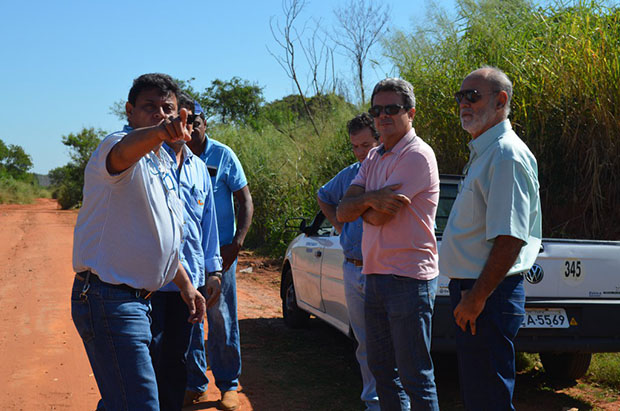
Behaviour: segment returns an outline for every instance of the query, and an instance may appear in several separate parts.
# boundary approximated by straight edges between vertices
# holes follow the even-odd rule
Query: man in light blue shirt
[[[214,198],[210,179],[204,162],[192,153],[183,141],[172,144],[166,144],[162,147],[176,162],[171,172],[175,186],[175,193],[180,196],[184,206],[184,218],[180,260],[195,287],[200,288],[206,285],[209,298],[207,308],[215,303],[219,295],[222,267],[221,263]],[[169,283],[152,296],[151,330],[153,337],[150,350],[157,379],[159,393],[160,409],[173,411],[182,409],[187,378],[186,361],[190,340],[192,325],[185,320],[188,315],[187,309],[180,295],[178,287]],[[194,102],[182,91],[179,95],[179,106],[188,110],[188,132],[191,133],[194,116]]]
[[[451,278],[449,286],[455,321],[460,380],[465,407],[469,410],[514,410],[512,403],[515,375],[515,359],[513,342],[525,313],[525,296],[522,273],[527,271],[533,264],[539,251],[542,235],[538,176],[536,160],[528,148],[512,129],[508,118],[510,101],[512,96],[512,84],[506,75],[497,68],[485,67],[468,74],[455,96],[460,108],[461,125],[472,137],[470,147],[470,159],[464,170],[465,177],[452,209],[442,240],[439,256],[440,271]]]
[[[238,381],[241,371],[240,339],[237,315],[236,274],[237,256],[243,244],[251,222],[253,211],[252,200],[243,169],[235,153],[227,146],[206,136],[206,124],[203,112],[194,119],[192,137],[188,147],[205,162],[210,175],[213,187],[223,268],[221,295],[217,304],[207,310],[208,328],[207,350],[211,369],[215,378],[215,382],[222,394],[220,405],[223,410],[236,410],[240,404],[237,395]],[[188,360],[188,399],[192,397],[197,398],[207,389],[206,364],[203,359],[202,348],[203,335],[201,327],[195,326],[191,339],[192,348]],[[233,199],[238,203],[237,221],[235,225],[235,210]]]
[[[183,266],[178,263],[183,215],[183,206],[177,194],[170,171],[174,160],[160,147],[164,141],[171,143],[191,139],[186,130],[187,110],[178,110],[177,99],[179,88],[170,76],[156,73],[143,75],[134,80],[126,106],[128,125],[122,131],[107,136],[92,155],[85,169],[84,198],[74,232],[73,266],[76,273],[71,296],[72,319],[82,339],[102,398],[96,409],[115,410],[159,410],[156,379],[148,348],[151,341],[150,322],[150,297],[153,292],[172,281],[179,287],[181,296],[189,308],[189,322],[197,322],[205,315],[205,300],[192,285]]]
[[[337,207],[341,199],[355,177],[362,163],[370,150],[378,145],[379,135],[375,128],[373,118],[364,113],[355,117],[347,123],[347,127],[353,152],[358,161],[342,170],[333,178],[318,190],[317,201],[323,213],[340,234],[340,241],[345,259],[343,263],[343,275],[345,296],[351,327],[358,343],[356,355],[361,371],[363,386],[361,397],[365,404],[367,411],[376,411],[380,410],[378,397],[376,391],[376,382],[368,366],[367,357],[364,314],[365,284],[365,276],[361,271],[363,266],[361,245],[363,226],[363,222],[361,217],[350,223],[341,223],[336,216]]]

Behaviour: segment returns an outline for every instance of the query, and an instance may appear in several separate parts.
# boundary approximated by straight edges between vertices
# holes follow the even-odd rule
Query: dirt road
[[[74,275],[71,266],[72,234],[77,212],[59,210],[53,200],[39,200],[33,205],[0,205],[0,410],[94,410],[99,398],[98,390],[81,342],[70,318],[70,290]],[[293,330],[285,327],[281,318],[279,290],[279,267],[277,262],[243,253],[239,260],[237,278],[243,368],[240,384],[241,411],[314,410],[358,411],[363,408],[359,399],[361,380],[351,340],[318,319],[312,319],[306,328]],[[556,385],[549,383],[542,372],[537,369],[518,375],[515,404],[518,410],[619,410],[620,400],[614,391],[583,382]],[[435,356],[436,372],[441,410],[462,410],[454,357]],[[216,410],[220,394],[214,384],[210,384],[206,400],[185,410]]]
[[[93,410],[99,398],[98,390],[84,350],[70,317],[70,290],[74,275],[71,263],[73,229],[78,212],[59,210],[54,200],[42,199],[31,205],[0,205],[0,387],[0,410]],[[273,286],[253,280],[247,275],[239,280],[239,310],[241,319],[258,314],[263,318],[279,316],[279,296]],[[215,410],[220,396],[214,384],[210,384],[207,401],[188,408],[195,410]],[[241,386],[242,410],[253,410],[252,406]],[[251,293],[242,285],[246,277],[253,284]],[[266,269],[253,262],[253,275]],[[242,257],[239,264],[240,270],[250,266]]]

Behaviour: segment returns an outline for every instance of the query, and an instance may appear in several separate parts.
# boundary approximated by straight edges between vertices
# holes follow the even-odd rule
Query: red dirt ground
[[[0,205],[0,316],[0,386],[0,410],[87,410],[95,408],[100,396],[82,344],[70,318],[70,291],[74,275],[71,262],[73,229],[78,212],[59,210],[54,200],[40,199],[30,205]],[[274,283],[278,267],[260,259],[250,259],[245,252],[240,259],[238,271],[252,266],[252,274],[238,273],[239,319],[256,317],[280,317],[280,299]],[[192,410],[216,410],[220,394],[214,384],[210,384],[206,401],[186,408]],[[241,410],[254,409],[240,386]]]

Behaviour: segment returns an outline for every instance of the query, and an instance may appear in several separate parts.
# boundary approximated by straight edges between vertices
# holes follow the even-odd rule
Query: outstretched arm
[[[106,165],[107,171],[111,174],[117,174],[129,168],[152,150],[157,148],[165,141],[172,143],[182,140],[187,141],[191,141],[191,136],[186,129],[187,109],[181,109],[178,116],[163,120],[159,125],[136,129],[130,132],[111,149],[106,159]]]

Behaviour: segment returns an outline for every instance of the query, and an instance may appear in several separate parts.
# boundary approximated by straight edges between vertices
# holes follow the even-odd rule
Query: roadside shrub
[[[418,102],[415,124],[419,134],[427,139],[436,151],[441,173],[460,173],[468,158],[468,135],[461,129],[453,93],[459,89],[462,80],[468,73],[484,64],[496,66],[505,71],[514,84],[511,120],[516,131],[528,145],[538,159],[543,214],[543,230],[545,236],[609,239],[617,239],[620,234],[620,215],[617,211],[620,204],[620,35],[620,7],[607,8],[601,0],[564,2],[537,8],[531,2],[522,0],[458,0],[456,21],[452,21],[440,13],[430,16],[430,23],[413,33],[397,32],[384,44],[387,54],[403,76],[414,85]]]
[[[50,196],[49,191],[39,186],[36,182],[31,179],[27,179],[27,181],[18,180],[6,175],[0,175],[0,204],[28,204],[33,202],[37,198]]]

